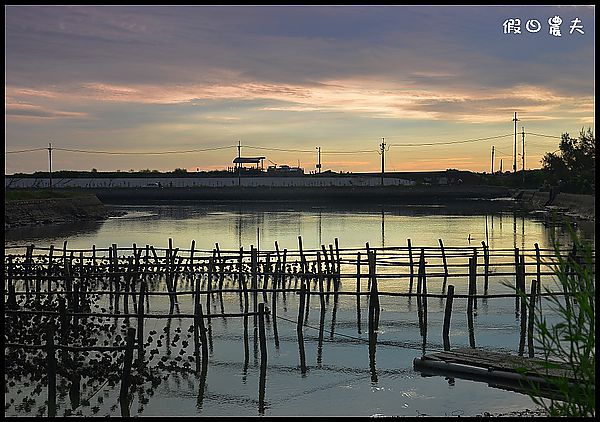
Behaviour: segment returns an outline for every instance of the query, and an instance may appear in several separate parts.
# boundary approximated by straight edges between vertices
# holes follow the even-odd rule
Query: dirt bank
[[[108,217],[109,214],[106,208],[95,195],[89,194],[85,194],[70,198],[33,199],[11,200],[5,200],[5,229],[25,226],[82,221],[87,221],[100,220]]]

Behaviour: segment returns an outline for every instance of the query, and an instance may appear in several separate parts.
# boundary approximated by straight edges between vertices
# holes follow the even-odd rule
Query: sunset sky
[[[390,148],[385,154],[387,171],[458,169],[489,172],[492,144],[496,149],[496,170],[502,157],[505,171],[512,167],[514,112],[518,112],[518,131],[557,136],[567,132],[576,137],[583,127],[594,129],[594,66],[595,10],[593,6],[431,6],[427,7],[383,6],[145,6],[111,7],[5,6],[5,142],[6,152],[52,147],[89,152],[53,151],[53,169],[115,171],[150,169],[168,171],[178,168],[207,170],[228,168],[237,154],[236,144],[241,140],[243,156],[267,156],[265,163],[299,165],[314,172],[317,157],[316,146],[321,146],[323,170],[363,172],[380,170],[381,158],[377,151],[383,137]],[[5,174],[48,170],[47,150],[5,154]],[[542,154],[558,149],[558,138],[526,135],[526,168],[539,168]],[[96,154],[88,151],[121,152],[183,151],[216,148],[222,149],[174,154]],[[519,18],[521,34],[503,34],[504,21]],[[561,37],[550,35],[548,19],[561,16]],[[481,141],[438,145],[419,145],[502,136],[509,136]],[[525,23],[534,18],[542,24],[539,32],[528,32]],[[578,17],[583,34],[569,29]]]

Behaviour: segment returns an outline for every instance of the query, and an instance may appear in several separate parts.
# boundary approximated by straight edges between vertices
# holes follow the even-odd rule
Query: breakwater
[[[418,186],[348,187],[344,186],[302,187],[291,186],[283,187],[196,187],[130,188],[99,188],[89,189],[103,202],[118,202],[134,200],[224,200],[309,201],[332,202],[358,202],[373,201],[389,203],[437,203],[451,200],[474,199],[490,199],[510,196],[508,188],[500,187],[477,185],[479,186]]]
[[[30,199],[14,200],[5,200],[5,228],[10,228],[35,225],[100,220],[105,218],[109,215],[108,211],[102,202],[93,194],[88,193],[68,198]]]

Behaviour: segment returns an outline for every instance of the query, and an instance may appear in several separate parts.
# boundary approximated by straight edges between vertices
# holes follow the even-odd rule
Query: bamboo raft
[[[554,388],[552,381],[558,379],[566,379],[569,385],[577,384],[578,380],[572,368],[565,363],[559,362],[546,362],[542,359],[514,355],[471,348],[459,348],[425,355],[414,359],[413,366],[415,370],[421,372],[421,376],[445,376],[451,380],[457,378],[488,383],[489,386],[524,393],[533,389],[540,392],[542,396],[549,398],[560,398],[560,392]]]

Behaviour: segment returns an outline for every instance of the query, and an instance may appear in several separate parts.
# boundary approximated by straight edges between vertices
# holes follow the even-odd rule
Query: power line
[[[433,143],[424,143],[402,144],[388,144],[391,146],[401,146],[399,147],[408,146],[433,146],[451,144],[455,144],[475,142],[494,139],[503,138],[508,136],[512,136],[512,134],[504,134],[506,135],[501,135],[489,137],[472,139],[443,142]]]
[[[245,146],[243,147],[253,149],[287,152],[313,153],[315,152],[311,150],[289,149],[275,148],[255,146]],[[320,154],[348,154],[367,153],[371,153],[378,152],[378,150],[361,150],[347,151],[331,150],[333,151],[322,150]]]
[[[128,152],[118,151],[107,151],[61,148],[55,147],[51,149],[55,150],[77,153],[118,155],[148,155],[175,154],[203,152],[228,149],[237,147],[234,144],[229,146],[205,148],[175,151],[151,151],[147,152],[141,151]],[[510,136],[513,134],[505,134],[501,135],[479,138],[441,142],[426,143],[388,144],[388,147],[419,147],[470,143],[502,138]],[[370,149],[368,150],[322,150],[320,154],[346,154],[379,153],[380,151],[376,149]],[[247,146],[246,144],[245,148],[274,151],[304,153],[314,153],[314,150],[293,149],[277,148],[257,146]],[[25,153],[46,150],[49,148],[33,148],[29,149],[10,151],[5,151],[6,154]],[[528,135],[560,139],[560,136],[541,134],[529,132],[524,133]],[[504,152],[496,148],[497,151]]]
[[[525,134],[529,135],[545,137],[551,138],[562,139],[562,137],[560,136],[549,135],[533,133],[531,132],[525,132]]]
[[[312,153],[314,152],[311,150],[287,149],[275,148],[273,148],[256,146],[252,146],[244,145],[244,148],[254,149],[265,150],[277,151],[288,152]]]
[[[380,152],[377,150],[358,150],[354,151],[323,151],[320,153],[325,154],[339,154],[337,155],[344,154],[354,154],[367,153],[371,153]]]
[[[4,152],[7,154],[14,153],[23,153],[37,151],[43,150],[47,150],[47,148],[36,148],[32,149],[22,150],[12,151],[8,151]]]
[[[503,155],[501,156],[509,156],[512,154],[505,152],[507,151],[500,150],[499,148],[495,147],[495,151],[498,152],[499,152]]]
[[[198,152],[202,152],[227,149],[236,147],[234,144],[229,146],[219,147],[199,149],[176,151],[147,152],[127,152],[105,151],[81,150],[77,149],[57,148],[53,148],[54,150],[58,150],[62,151],[79,153],[100,154],[123,155],[149,155],[172,154],[187,153]]]

